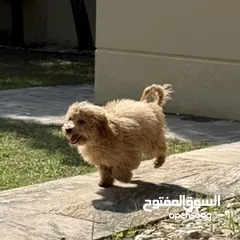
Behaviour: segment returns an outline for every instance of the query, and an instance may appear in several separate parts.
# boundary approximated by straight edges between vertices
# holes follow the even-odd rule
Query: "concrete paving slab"
[[[236,143],[218,145],[213,148],[205,148],[193,151],[183,153],[175,155],[178,158],[189,159],[193,159],[199,161],[207,161],[219,163],[219,159],[221,159],[221,163],[224,160],[223,157],[225,154],[225,163],[223,164],[231,165],[238,164],[240,160],[240,154],[239,150],[240,146],[239,142],[234,142]]]
[[[128,184],[124,184],[116,182],[114,187],[107,189],[99,188],[97,184],[98,180],[98,173],[94,173],[82,176],[73,177],[31,186],[0,192],[0,239],[8,240],[39,239],[65,239],[71,240],[73,239],[90,240],[93,231],[94,239],[98,239],[102,237],[124,229],[158,219],[180,210],[179,208],[166,207],[162,207],[150,213],[143,211],[143,205],[146,199],[159,199],[159,197],[168,197],[171,199],[179,199],[180,194],[196,197],[202,196],[203,198],[213,194],[220,194],[222,199],[233,196],[240,192],[240,147],[240,142],[229,145],[224,145],[200,151],[193,151],[187,155],[182,154],[170,156],[162,167],[154,170],[152,161],[144,161],[139,168],[135,171],[132,183]],[[229,154],[229,149],[232,149],[236,160],[225,161]],[[209,161],[209,154],[218,156],[218,161]]]
[[[35,120],[39,121],[43,123],[62,123],[63,116],[71,103],[78,101],[87,101],[93,102],[94,90],[92,85],[83,84],[85,85],[63,86],[43,87],[29,88],[8,90],[0,91],[0,118],[8,118],[26,120]]]
[[[75,85],[73,86],[61,86],[32,88],[0,91],[0,118],[7,118],[38,121],[45,124],[55,123],[56,124],[62,124],[64,115],[69,105],[76,101],[87,101],[94,102],[94,85]],[[186,117],[167,115],[167,123],[169,128],[169,132],[168,136],[171,138],[177,138],[185,140],[221,143],[224,143],[240,141],[240,122],[224,121],[219,121],[201,122],[188,120]]]
[[[196,120],[184,120],[187,119],[183,116],[177,116],[167,115],[167,122],[169,130],[169,137],[181,139],[185,140],[198,141],[206,142],[225,143],[235,142],[240,141],[240,122],[220,120],[214,120],[205,122]]]

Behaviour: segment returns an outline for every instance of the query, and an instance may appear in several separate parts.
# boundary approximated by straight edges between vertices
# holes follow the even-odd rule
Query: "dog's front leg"
[[[112,173],[112,168],[102,165],[101,165],[97,168],[99,168],[100,178],[99,184],[97,184],[101,187],[111,187],[113,185],[114,179]]]

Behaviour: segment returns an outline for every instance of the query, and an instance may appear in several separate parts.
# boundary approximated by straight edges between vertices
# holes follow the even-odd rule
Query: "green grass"
[[[75,149],[70,148],[67,142],[60,133],[60,126],[54,125],[42,125],[38,123],[15,120],[0,119],[0,190],[9,189],[47,181],[67,177],[84,174],[97,170],[83,161]],[[169,140],[169,154],[174,154],[201,148],[206,147],[206,144],[185,142],[177,140]]]
[[[82,57],[75,55],[69,55],[48,53],[12,52],[7,52],[0,50],[0,90],[20,88],[33,87],[45,86],[64,85],[68,85],[88,83],[94,83],[94,60],[86,57]]]

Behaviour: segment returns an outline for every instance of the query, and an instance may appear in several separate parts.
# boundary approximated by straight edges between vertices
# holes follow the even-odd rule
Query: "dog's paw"
[[[108,188],[113,186],[113,183],[111,183],[99,181],[98,185],[99,187]]]
[[[155,169],[160,167],[164,164],[165,160],[165,158],[161,157],[162,158],[158,157],[160,158],[155,158],[154,160],[154,164],[153,165]]]
[[[157,163],[159,162],[154,162],[153,167],[154,165],[155,170],[156,169],[162,166],[162,164]]]

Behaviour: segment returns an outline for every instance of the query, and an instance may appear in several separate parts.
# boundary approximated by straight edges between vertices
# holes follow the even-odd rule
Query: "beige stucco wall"
[[[175,92],[173,96],[173,100],[166,105],[165,110],[170,112],[199,115],[201,116],[240,120],[240,50],[239,46],[240,34],[238,27],[240,20],[239,10],[240,6],[240,1],[232,0],[231,4],[224,0],[204,0],[200,1],[184,0],[180,1],[172,0],[153,0],[149,1],[141,0],[98,0],[97,5],[96,51],[95,96],[96,103],[101,104],[114,98],[130,97],[138,100],[144,87],[153,83],[171,83]]]
[[[95,44],[96,27],[96,1],[98,0],[85,0],[85,4],[88,16],[89,24],[90,24],[91,32],[94,43]]]
[[[3,1],[0,1],[0,19],[1,17],[0,24],[0,32],[3,31],[5,32],[5,30],[10,37],[11,34],[11,10],[10,5]],[[5,34],[2,36],[0,36],[0,41],[3,40],[5,40]]]
[[[24,16],[25,38],[26,42],[53,44],[65,45],[66,44],[73,46],[77,46],[77,37],[74,24],[70,2],[69,0],[26,0],[24,4]]]
[[[71,46],[76,47],[78,43],[75,28],[70,1],[68,0],[25,0],[23,5],[24,23],[24,35],[26,43],[40,43],[64,45],[66,44]],[[0,15],[2,20],[0,22],[0,31],[5,29],[9,31],[9,34],[11,34],[11,10],[10,5],[4,2],[5,1],[0,1]],[[86,5],[87,11],[89,15],[89,21],[94,41],[95,39],[95,18],[96,0],[86,0]]]
[[[47,0],[25,0],[24,5],[23,11],[24,21],[24,37],[26,42],[29,43],[37,43],[41,44],[42,43],[46,43],[47,39]]]
[[[70,0],[26,0],[24,7],[25,25],[25,36],[26,42],[43,42],[49,44],[67,45],[69,46],[76,47],[78,43],[72,11]],[[86,5],[87,11],[89,15],[89,20],[92,33],[94,40],[95,38],[95,0],[87,0]]]
[[[77,37],[75,29],[74,21],[70,2],[69,0],[48,0],[47,17],[47,42],[50,44],[55,44],[55,43],[63,45],[68,44],[75,47],[77,46]]]

